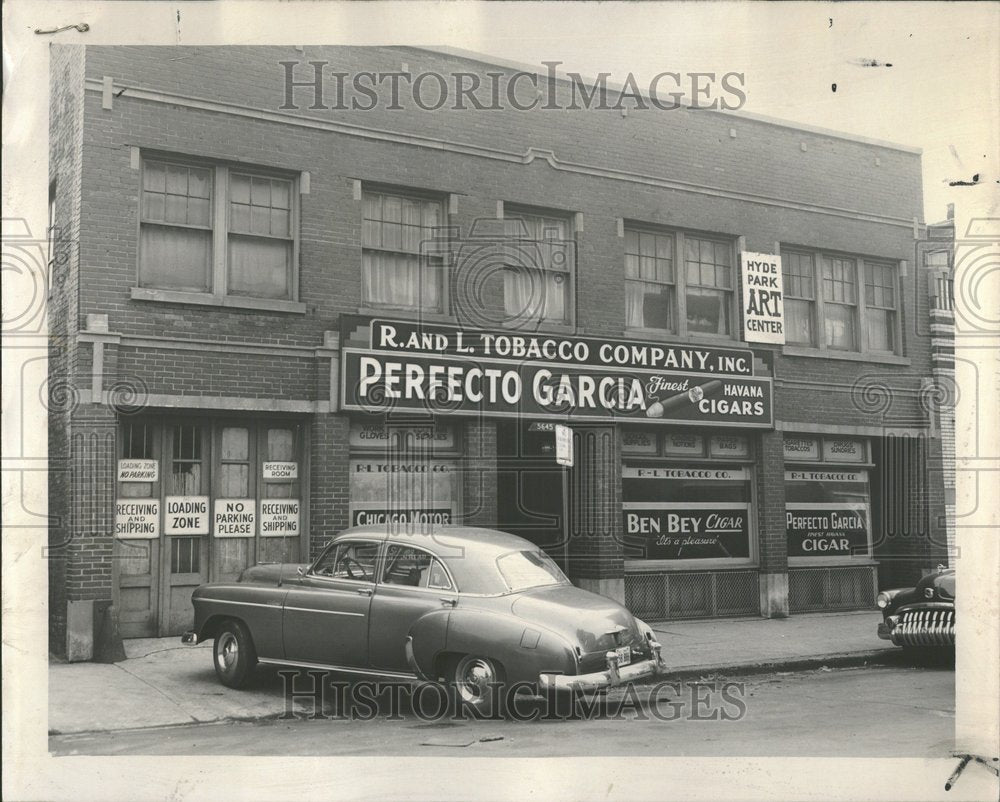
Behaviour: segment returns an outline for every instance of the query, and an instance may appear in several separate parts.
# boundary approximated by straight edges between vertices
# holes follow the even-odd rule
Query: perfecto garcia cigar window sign
[[[394,410],[502,416],[556,417],[575,420],[636,420],[697,425],[735,425],[764,428],[773,427],[772,379],[753,376],[753,353],[746,349],[716,348],[635,341],[617,341],[516,332],[467,331],[453,327],[377,320],[371,321],[371,349],[342,349],[342,407],[376,414]]]

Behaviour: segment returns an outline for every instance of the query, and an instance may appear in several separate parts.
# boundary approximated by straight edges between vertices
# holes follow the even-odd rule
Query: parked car
[[[882,610],[883,620],[878,627],[878,636],[906,649],[925,650],[929,647],[955,647],[955,569],[940,569],[920,579],[916,587],[882,591],[878,594],[876,604]]]
[[[540,690],[592,691],[662,672],[661,648],[650,628],[615,601],[573,586],[555,563],[539,547],[519,537],[491,529],[455,526],[436,527],[430,534],[388,533],[384,525],[351,528],[339,534],[312,564],[259,565],[245,570],[236,582],[203,584],[192,593],[196,626],[181,639],[192,645],[214,638],[214,667],[222,684],[243,687],[255,663],[299,666],[399,679],[447,682],[458,698],[475,708],[486,709],[497,696],[493,686],[533,685]]]

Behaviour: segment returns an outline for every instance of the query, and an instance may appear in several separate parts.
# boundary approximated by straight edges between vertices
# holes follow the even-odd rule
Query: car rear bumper
[[[543,691],[551,690],[560,691],[596,691],[624,684],[666,672],[666,666],[662,659],[660,643],[651,640],[652,658],[622,666],[618,665],[618,660],[614,650],[606,653],[606,670],[578,675],[543,673],[539,674],[539,689]]]
[[[190,630],[192,631],[186,631],[181,637],[181,643],[185,645],[198,645],[199,641],[199,637],[196,631]]]

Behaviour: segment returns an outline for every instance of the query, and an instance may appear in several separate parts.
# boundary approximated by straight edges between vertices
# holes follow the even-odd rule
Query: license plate
[[[626,646],[616,648],[617,666],[623,666],[631,664],[631,647]]]

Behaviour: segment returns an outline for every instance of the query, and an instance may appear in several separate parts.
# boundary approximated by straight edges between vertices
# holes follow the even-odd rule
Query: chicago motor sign
[[[422,335],[415,333],[418,324],[372,321],[373,349],[343,348],[341,364],[341,400],[343,409],[377,413],[393,410],[451,414],[547,417],[568,420],[625,420],[698,425],[734,425],[765,428],[774,426],[771,378],[751,376],[753,354],[747,350],[703,348],[639,342],[618,343],[592,339],[516,333],[465,332],[442,326],[419,327]],[[628,348],[618,360],[613,356],[620,344]]]

